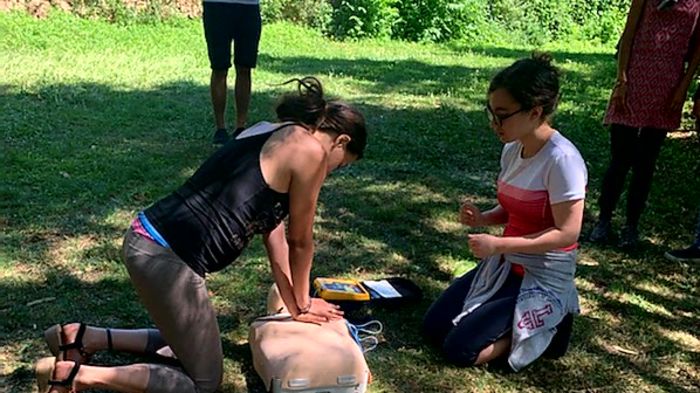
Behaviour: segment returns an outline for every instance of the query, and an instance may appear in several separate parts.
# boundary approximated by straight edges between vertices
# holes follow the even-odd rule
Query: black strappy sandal
[[[54,357],[46,357],[37,361],[35,368],[35,372],[39,393],[48,393],[52,387],[65,387],[69,389],[69,392],[74,392],[73,385],[76,376],[80,368],[80,363],[75,362],[69,376],[63,380],[54,380],[55,367],[57,359]]]
[[[77,333],[75,339],[72,343],[63,343],[63,325],[55,325],[47,329],[44,333],[45,340],[52,354],[61,360],[77,360],[81,363],[87,363],[93,354],[86,352],[83,343],[83,337],[85,333],[87,325],[81,322]],[[66,358],[67,350],[76,349],[79,353],[81,357],[80,359],[70,359]],[[109,350],[112,350],[111,332],[107,328],[108,344]]]

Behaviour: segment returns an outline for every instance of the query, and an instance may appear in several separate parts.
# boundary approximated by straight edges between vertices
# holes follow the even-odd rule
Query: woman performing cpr
[[[556,107],[559,96],[558,73],[546,55],[536,55],[531,58],[520,60],[498,73],[490,84],[486,110],[492,128],[503,144],[497,194],[498,206],[483,213],[469,202],[462,206],[460,218],[463,224],[473,227],[506,224],[502,238],[481,233],[470,235],[468,243],[474,255],[482,260],[477,267],[455,281],[431,306],[424,319],[424,331],[429,340],[442,347],[446,359],[457,365],[466,366],[482,364],[507,355],[510,367],[517,371],[529,364],[543,354],[561,356],[566,351],[572,325],[572,313],[578,312],[578,300],[574,282],[577,242],[581,227],[587,178],[586,166],[576,147],[550,125],[550,118]]]
[[[366,143],[365,120],[360,112],[345,103],[325,100],[320,82],[313,77],[298,80],[298,94],[284,95],[276,109],[279,123],[262,122],[246,130],[217,151],[178,189],[139,214],[127,232],[123,246],[124,260],[131,279],[142,302],[158,329],[123,330],[99,328],[76,323],[53,327],[46,331],[46,339],[56,358],[44,358],[37,363],[37,375],[40,392],[63,392],[97,388],[125,392],[214,392],[222,382],[223,358],[219,329],[205,283],[205,274],[220,270],[234,262],[255,234],[262,234],[275,282],[287,309],[297,321],[319,323],[342,318],[342,313],[337,307],[319,299],[309,297],[309,277],[314,251],[312,230],[319,191],[329,172],[361,159]],[[182,369],[156,364],[135,364],[117,367],[100,367],[88,365],[91,355],[97,351],[110,349],[160,355],[168,346],[182,365]],[[283,219],[288,216],[286,236]]]

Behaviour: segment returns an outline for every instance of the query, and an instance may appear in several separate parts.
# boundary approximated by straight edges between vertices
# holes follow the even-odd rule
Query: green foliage
[[[266,23],[278,21],[289,21],[297,24],[314,28],[324,32],[328,30],[332,20],[333,8],[327,0],[265,0],[261,2],[261,11],[264,22]]]
[[[576,5],[575,21],[580,27],[574,29],[574,35],[578,38],[588,38],[597,39],[605,43],[614,41],[618,39],[625,24],[630,1],[628,0],[572,0],[572,3]]]
[[[483,0],[420,0],[416,1],[402,1],[399,5],[399,12],[401,19],[397,26],[395,36],[399,38],[417,41],[445,41],[456,37],[463,38],[477,38],[483,31],[490,30],[488,10],[484,5]]]
[[[333,17],[333,27],[331,31],[332,35],[339,38],[389,37],[392,33],[392,30],[398,19],[398,11],[396,8],[397,0],[340,0],[335,2]]]
[[[616,40],[624,26],[630,0],[491,0],[489,5],[492,18],[501,22],[513,33],[519,33],[528,42],[538,44],[548,41],[557,40],[576,39],[595,40],[605,43]]]
[[[286,21],[313,28],[329,36],[340,39],[352,39],[389,37],[400,40],[430,42],[461,41],[482,44],[500,44],[511,43],[539,45],[546,42],[579,40],[609,43],[617,40],[624,26],[630,0],[263,0],[261,4],[264,22]],[[202,7],[198,0],[72,0],[69,6],[70,12],[84,17],[105,19],[116,24],[157,23],[174,19],[176,15],[198,18]],[[38,0],[42,6],[39,11],[26,8],[33,14],[42,17],[49,5],[49,0]]]
[[[413,41],[434,41],[465,40],[482,43],[503,41],[539,44],[547,41],[572,39],[593,40],[605,43],[616,40],[624,25],[630,0],[355,0],[332,0],[334,7],[332,36],[343,38],[350,38],[390,36],[397,39]]]
[[[74,0],[71,4],[71,11],[83,17],[103,19],[113,23],[121,25],[138,24],[150,24],[166,22],[171,22],[179,20],[191,13],[184,10],[183,4],[179,4],[174,1],[150,1],[137,4],[130,0]]]

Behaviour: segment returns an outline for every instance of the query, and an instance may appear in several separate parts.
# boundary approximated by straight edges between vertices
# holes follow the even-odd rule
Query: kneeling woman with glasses
[[[431,342],[441,347],[448,361],[461,366],[479,365],[498,359],[506,360],[513,370],[518,371],[543,355],[558,357],[566,352],[572,328],[573,314],[578,313],[578,297],[574,282],[577,242],[581,228],[587,179],[586,166],[577,148],[550,125],[550,118],[556,108],[559,96],[559,76],[548,55],[536,54],[530,58],[520,60],[498,73],[491,82],[488,92],[487,114],[494,132],[505,145],[501,156],[501,170],[498,177],[497,206],[483,213],[471,203],[465,203],[460,210],[460,221],[471,228],[506,224],[502,237],[485,234],[470,234],[468,243],[473,254],[482,260],[476,268],[454,281],[429,309],[424,320],[424,333]]]

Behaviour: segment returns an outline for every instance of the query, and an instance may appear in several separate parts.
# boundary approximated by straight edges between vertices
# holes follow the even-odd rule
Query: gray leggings
[[[169,249],[163,247],[129,229],[124,239],[123,250],[125,265],[140,299],[160,332],[162,337],[178,358],[185,371],[164,365],[149,364],[148,393],[188,392],[214,392],[220,385],[223,373],[223,355],[219,329],[215,313],[209,300],[204,278],[195,273],[177,256]]]

